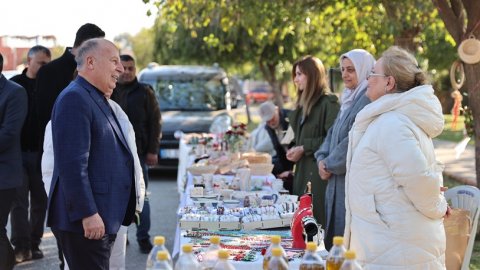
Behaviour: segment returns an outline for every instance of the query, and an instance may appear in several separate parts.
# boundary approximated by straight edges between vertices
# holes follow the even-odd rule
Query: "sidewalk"
[[[445,164],[444,174],[449,177],[464,184],[476,186],[475,161],[475,151],[474,146],[468,145],[463,153],[456,160],[456,153],[455,148],[457,145],[457,143],[448,141],[438,140],[434,140],[435,151],[438,159]]]

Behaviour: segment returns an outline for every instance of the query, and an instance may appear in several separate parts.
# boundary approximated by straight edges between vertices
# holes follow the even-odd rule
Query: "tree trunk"
[[[276,65],[272,63],[266,63],[261,60],[259,62],[259,66],[262,73],[264,77],[268,82],[272,88],[273,94],[274,94],[274,98],[273,102],[280,108],[283,108],[283,98],[281,92],[281,88],[275,74],[276,70]]]
[[[409,51],[413,53],[417,52],[416,51],[416,45],[414,41],[414,37],[416,37],[419,33],[420,32],[418,28],[412,28],[408,29],[404,29],[398,36],[395,36],[394,44]]]
[[[459,46],[463,39],[468,38],[471,33],[478,39],[480,38],[480,15],[478,11],[480,8],[480,1],[476,0],[432,0],[438,11],[440,16],[444,22],[446,28]],[[480,187],[478,179],[480,175],[480,79],[477,74],[480,74],[480,62],[474,65],[464,64],[464,69],[466,81],[466,85],[468,92],[469,106],[472,112],[475,133],[474,137],[475,147],[475,161],[476,185]],[[467,16],[467,26],[465,30],[465,13]]]
[[[480,74],[480,62],[474,65],[464,64],[465,73],[466,81],[466,86],[468,90],[468,94],[469,108],[471,109],[474,121],[474,129],[475,133],[473,138],[475,143],[475,169],[477,177],[477,186],[479,186],[478,176],[480,175],[480,106],[477,105],[480,104],[480,77],[477,75]]]

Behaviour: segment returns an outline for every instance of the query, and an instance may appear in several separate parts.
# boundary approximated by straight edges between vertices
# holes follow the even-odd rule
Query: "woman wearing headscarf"
[[[329,130],[325,140],[321,146],[315,154],[321,179],[328,182],[325,195],[325,210],[326,218],[324,243],[327,250],[331,249],[334,236],[341,236],[344,234],[345,222],[345,187],[346,157],[348,146],[348,134],[355,120],[356,115],[366,105],[371,102],[365,95],[368,83],[366,78],[375,63],[374,57],[367,51],[360,49],[354,49],[340,56],[340,63],[342,78],[345,88],[342,95],[342,102],[339,113],[333,125]]]
[[[442,180],[442,167],[436,161],[432,139],[443,131],[444,121],[441,105],[425,75],[412,55],[399,47],[390,47],[376,63],[368,78],[368,88],[366,94],[372,102],[359,112],[350,133],[347,160],[346,191],[346,216],[345,239],[346,247],[356,251],[358,261],[370,270],[383,269],[445,269],[445,251],[446,241],[442,218],[448,214],[447,202],[441,192]]]
[[[320,146],[323,142],[338,113],[339,109],[338,99],[335,95],[331,94],[327,84],[325,69],[322,63],[317,57],[307,56],[294,63],[292,71],[292,77],[297,89],[297,93],[296,108],[289,114],[289,121],[294,133],[293,147],[288,150],[287,155],[287,159],[295,163],[293,190],[293,195],[301,195],[305,193],[308,181],[312,183],[313,207],[314,216],[319,224],[325,224],[324,205],[324,199],[326,182],[321,180],[319,175],[314,153]]]

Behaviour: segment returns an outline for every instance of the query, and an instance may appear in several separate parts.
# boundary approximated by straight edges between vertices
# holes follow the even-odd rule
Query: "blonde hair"
[[[393,46],[388,49],[382,54],[383,62],[383,66],[385,75],[394,77],[396,83],[395,86],[397,92],[404,92],[409,90],[417,86],[421,85],[428,84],[428,78],[425,72],[419,67],[418,63],[412,54],[405,50],[397,46]]]
[[[297,66],[302,73],[306,75],[307,79],[307,84],[306,88],[301,91],[297,88],[297,93],[296,108],[303,108],[303,117],[306,118],[317,101],[324,95],[330,92],[327,82],[327,78],[324,65],[321,60],[315,57],[311,56],[306,56],[294,63],[292,70],[292,79],[295,79],[296,68]]]

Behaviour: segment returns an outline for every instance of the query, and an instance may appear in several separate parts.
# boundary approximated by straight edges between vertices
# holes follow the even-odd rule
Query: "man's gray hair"
[[[98,47],[100,38],[93,38],[95,39],[90,39],[84,42],[78,49],[75,58],[76,63],[77,61],[77,68],[83,67],[86,55]]]

